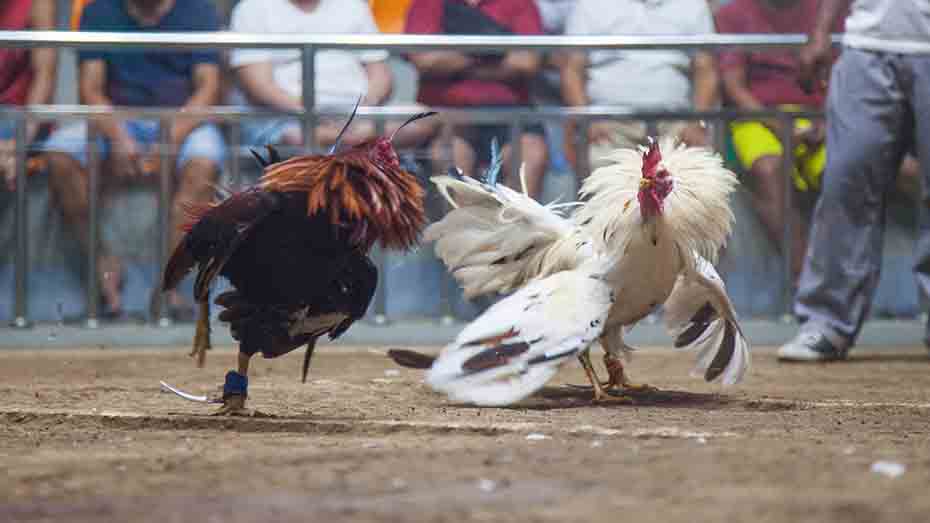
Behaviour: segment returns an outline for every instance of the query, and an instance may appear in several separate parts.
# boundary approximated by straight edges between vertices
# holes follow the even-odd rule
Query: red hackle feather
[[[331,225],[348,228],[351,243],[368,249],[379,240],[385,248],[406,249],[415,245],[426,222],[424,206],[424,191],[415,176],[402,169],[396,161],[375,161],[376,152],[383,152],[377,139],[334,155],[313,155],[296,157],[267,167],[258,185],[265,190],[280,192],[307,192],[307,216],[320,213],[328,217]]]

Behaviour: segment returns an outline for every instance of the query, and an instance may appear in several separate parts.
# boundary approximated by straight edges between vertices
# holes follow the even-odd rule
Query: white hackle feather
[[[431,179],[453,208],[444,218],[424,229],[424,242],[435,242],[435,251],[462,287],[465,297],[469,299],[482,294],[510,292],[531,280],[578,266],[588,253],[585,248],[589,243],[579,237],[577,228],[560,212],[563,208],[575,204],[557,204],[542,205],[527,195],[498,184],[490,185],[474,179],[438,176]]]
[[[586,265],[583,269],[562,272],[534,281],[490,307],[464,329],[452,343],[444,348],[427,374],[427,382],[433,389],[446,394],[453,400],[487,406],[511,404],[528,396],[539,389],[556,374],[559,366],[590,346],[600,334],[613,299],[612,291],[602,279]]]
[[[672,191],[664,200],[663,221],[682,250],[687,252],[694,251],[714,263],[730,232],[734,218],[729,203],[729,196],[735,189],[738,183],[736,176],[724,166],[720,156],[708,149],[689,147],[679,144],[675,137],[665,137],[660,140],[661,161],[659,165],[669,172],[673,181]],[[583,183],[580,194],[585,203],[574,216],[575,222],[584,225],[590,237],[598,241],[602,251],[623,255],[629,234],[642,222],[637,195],[642,178],[643,148],[639,150],[621,148],[603,158],[614,163],[596,169]]]

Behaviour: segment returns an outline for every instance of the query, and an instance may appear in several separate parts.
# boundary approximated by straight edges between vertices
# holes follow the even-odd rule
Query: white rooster
[[[492,176],[487,183],[454,176],[438,176],[432,180],[455,209],[425,230],[425,241],[435,241],[436,252],[463,287],[466,297],[519,290],[496,304],[471,323],[434,361],[421,360],[418,366],[431,366],[427,379],[431,386],[455,399],[490,405],[515,402],[538,390],[553,376],[558,365],[577,355],[591,381],[596,401],[608,399],[607,387],[637,388],[625,376],[621,356],[633,349],[623,342],[623,332],[664,303],[664,318],[678,348],[698,349],[695,372],[709,382],[720,378],[725,385],[738,383],[750,366],[749,348],[723,284],[712,265],[729,234],[733,218],[727,199],[737,184],[736,176],[723,167],[720,157],[707,150],[677,145],[672,138],[639,150],[619,150],[607,158],[614,163],[594,171],[581,188],[584,204],[542,205],[525,195],[496,184]],[[593,340],[600,340],[610,380],[602,385],[590,364],[589,349]],[[559,214],[560,207],[581,205],[570,219]],[[401,364],[404,350],[391,355]]]

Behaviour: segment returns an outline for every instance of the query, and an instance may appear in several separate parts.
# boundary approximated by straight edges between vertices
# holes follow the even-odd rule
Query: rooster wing
[[[232,195],[221,202],[197,205],[188,205],[185,209],[188,221],[182,228],[188,232],[175,249],[165,268],[162,286],[163,291],[174,289],[195,266],[200,265],[194,289],[194,296],[200,301],[204,299],[211,284],[238,247],[245,241],[258,224],[273,212],[281,208],[283,203],[280,195],[259,189],[253,188]]]
[[[430,225],[424,232],[424,240],[435,242],[435,252],[463,288],[465,297],[469,299],[483,294],[510,292],[537,278],[580,266],[590,250],[590,243],[572,223],[560,213],[561,204],[542,205],[527,195],[495,183],[487,183],[466,177],[445,175],[431,178],[439,191],[453,207],[441,220]]]
[[[721,377],[723,385],[731,385],[740,382],[750,366],[750,347],[737,320],[734,308],[727,294],[724,283],[710,262],[695,252],[694,257],[694,269],[685,271],[679,277],[669,297],[664,305],[664,321],[671,335],[675,337],[675,348],[697,349],[696,364],[691,375],[702,376],[708,383]]]
[[[450,399],[482,405],[505,405],[521,400],[536,391],[555,375],[559,366],[584,350],[601,334],[614,295],[604,280],[588,271],[579,269],[560,272],[548,277],[534,281],[492,306],[464,329],[452,343],[443,349],[427,374],[427,383],[433,388],[448,395]]]

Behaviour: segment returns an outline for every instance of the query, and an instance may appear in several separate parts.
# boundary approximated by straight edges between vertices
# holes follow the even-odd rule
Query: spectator
[[[804,263],[794,309],[802,324],[797,336],[777,350],[780,360],[813,361],[844,359],[852,347],[869,312],[878,282],[881,263],[887,189],[894,183],[902,157],[909,147],[917,148],[924,185],[923,198],[927,203],[930,173],[930,121],[925,117],[930,104],[930,10],[925,2],[897,0],[855,0],[846,19],[845,47],[830,77],[827,99],[826,130],[829,153],[821,193],[813,216],[810,247]],[[821,0],[808,43],[800,52],[801,82],[808,90],[823,88],[831,59],[830,31],[850,0]],[[916,251],[918,281],[925,294],[930,288],[930,229],[924,219]],[[930,344],[930,324],[924,342]]]
[[[177,107],[181,110],[217,104],[220,86],[219,55],[213,51],[111,51],[83,50],[78,53],[80,100],[85,104],[99,106]],[[168,145],[176,152],[177,184],[171,220],[175,226],[184,220],[183,203],[210,201],[214,195],[213,185],[223,164],[225,148],[222,136],[215,126],[201,118],[178,115],[168,131],[170,144],[158,144],[160,130],[158,121],[140,120],[119,121],[111,116],[99,116],[90,123],[99,134],[97,146],[106,160],[102,185],[110,189],[120,181],[147,175],[161,145]],[[219,28],[218,18],[209,0],[96,0],[84,8],[80,23],[81,29],[91,31],[213,31]],[[87,124],[81,123],[60,129],[51,136],[47,145],[50,171],[50,186],[84,248],[88,247]],[[98,266],[105,317],[121,314],[121,262],[102,244]],[[191,308],[176,292],[168,295],[168,304],[176,314]],[[170,249],[179,241],[183,232],[173,225]]]
[[[787,260],[796,279],[803,261],[807,232],[798,209],[793,206],[785,216],[785,179],[782,168],[782,151],[783,121],[774,118],[761,121],[740,121],[731,123],[733,145],[740,165],[752,175],[748,184],[752,202],[771,241],[783,252],[784,225],[787,218],[793,223],[791,260]],[[798,60],[794,51],[743,51],[730,48],[719,56],[724,89],[728,102],[741,109],[752,110],[775,108],[789,111],[822,109],[824,95],[804,93],[797,84]],[[720,33],[765,33],[774,34],[806,32],[812,29],[819,0],[733,0],[717,11],[717,26]],[[802,191],[818,188],[820,176],[826,163],[823,121],[803,119],[796,119],[793,132],[795,147],[795,166],[793,178],[796,187]],[[830,27],[835,31],[842,31],[842,21]]]
[[[478,55],[469,55],[454,51],[432,51],[411,54],[410,58],[420,73],[418,100],[426,105],[442,107],[521,107],[529,105],[529,84],[540,68],[540,57],[533,52],[513,51],[503,54],[489,53]],[[533,35],[542,34],[542,26],[538,10],[532,0],[414,0],[408,13],[406,32],[421,34],[514,34]],[[490,143],[494,137],[503,146],[504,172],[509,172],[511,151],[509,124],[457,125],[453,127],[452,154],[454,163],[467,175],[473,175],[477,167],[486,163],[490,156]],[[521,138],[521,157],[526,169],[527,187],[531,196],[539,197],[548,160],[544,129],[537,123],[524,126]],[[434,146],[434,156],[440,154]]]
[[[18,49],[13,48],[0,48],[0,105],[16,105],[49,104],[53,97],[56,78],[57,52],[52,48]],[[8,0],[0,14],[0,30],[54,30],[56,22],[56,6],[54,0]],[[15,124],[13,120],[0,121],[0,175],[7,190],[13,190],[16,173],[16,160]],[[47,126],[41,126],[34,120],[29,120],[26,127],[26,145],[31,149],[47,130]]]
[[[564,62],[561,82],[563,99],[568,106],[609,105],[628,110],[711,110],[718,102],[718,83],[713,56],[705,52],[688,53],[670,50],[650,51],[627,51],[599,50],[586,53],[570,53]],[[713,19],[707,3],[690,0],[622,0],[610,2],[595,0],[579,0],[566,25],[566,34],[589,35],[707,34],[714,32]],[[629,147],[646,142],[646,134],[676,134],[689,145],[702,146],[709,144],[708,130],[699,122],[661,121],[650,133],[644,121],[612,121],[593,121],[589,128],[589,156],[592,166],[597,166],[601,157],[618,147]],[[569,124],[566,136],[570,159],[574,162],[574,124]]]
[[[309,34],[332,33],[378,33],[370,8],[364,2],[333,0],[243,0],[232,10],[231,31],[258,33],[292,33]],[[362,94],[362,105],[383,105],[392,91],[392,73],[386,62],[388,55],[385,51],[367,51],[321,50],[315,55],[315,106],[323,108],[351,108]],[[302,110],[302,68],[300,50],[288,49],[276,50],[250,49],[233,51],[231,61],[241,88],[233,93],[234,100],[279,110]],[[255,145],[271,143],[300,146],[303,142],[299,121],[292,117],[242,123],[244,143]],[[438,126],[434,119],[425,119],[408,126],[397,138],[395,143],[401,148],[425,142]],[[316,130],[318,143],[328,147],[334,142],[345,122],[345,117],[323,120]],[[371,120],[356,120],[343,138],[344,143],[353,145],[374,136],[375,127]],[[391,132],[399,126],[399,121],[386,126],[386,131]]]

